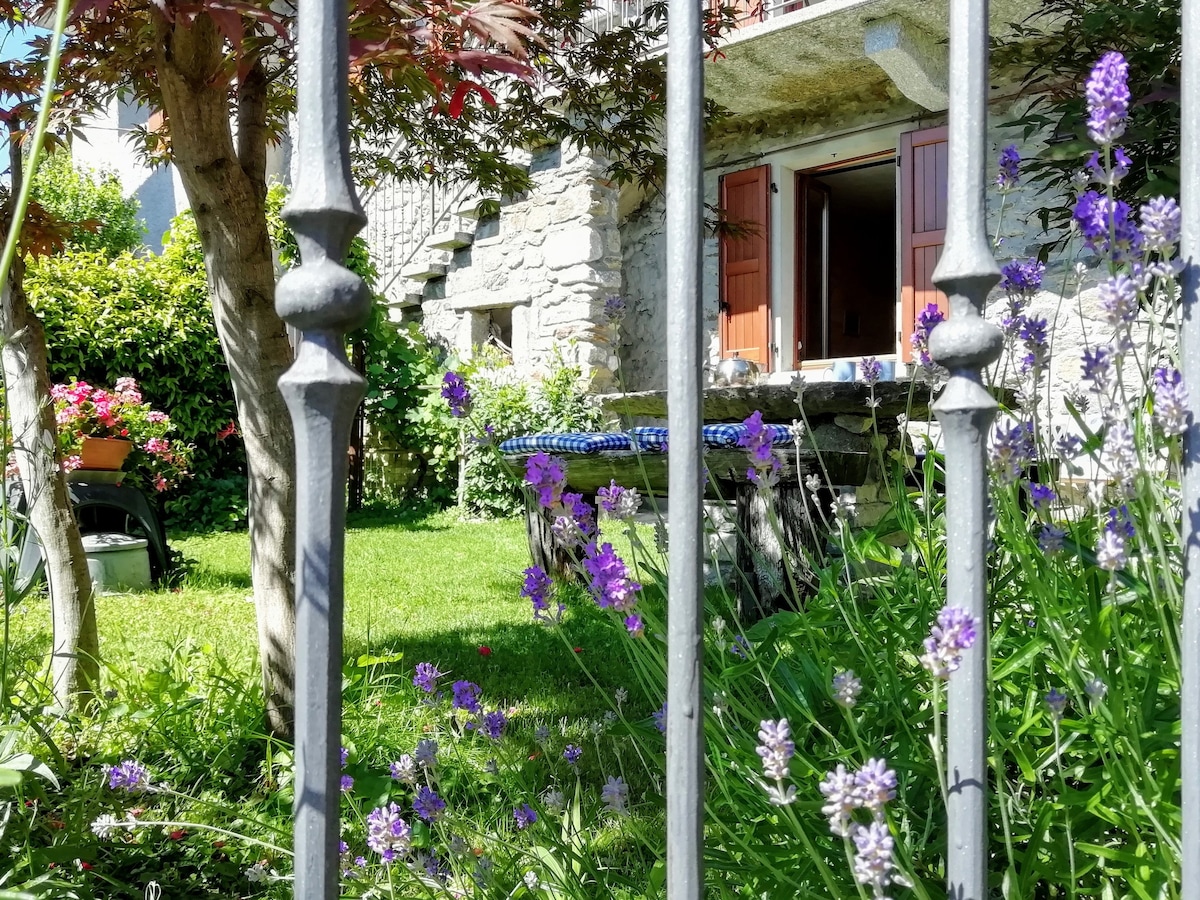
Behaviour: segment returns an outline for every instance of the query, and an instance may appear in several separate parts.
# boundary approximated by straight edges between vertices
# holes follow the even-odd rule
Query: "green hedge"
[[[194,479],[170,494],[167,506],[168,515],[192,528],[235,527],[245,523],[245,455],[239,439],[216,440],[219,431],[237,417],[230,378],[218,341],[207,292],[202,254],[193,218],[185,214],[176,219],[161,256],[140,256],[127,251],[111,257],[100,251],[70,248],[60,255],[32,260],[27,268],[25,285],[31,303],[45,323],[50,355],[50,377],[61,383],[74,377],[110,388],[123,375],[135,378],[148,402],[170,414],[180,440],[195,445]]]

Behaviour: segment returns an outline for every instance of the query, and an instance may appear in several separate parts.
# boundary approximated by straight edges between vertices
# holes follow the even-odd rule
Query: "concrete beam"
[[[885,71],[899,90],[912,101],[931,111],[942,111],[948,107],[948,48],[929,33],[914,26],[898,15],[894,15],[868,23],[864,35],[864,53]]]

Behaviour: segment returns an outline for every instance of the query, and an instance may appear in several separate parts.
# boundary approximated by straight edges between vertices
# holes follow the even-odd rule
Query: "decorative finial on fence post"
[[[945,447],[949,601],[967,610],[979,623],[979,638],[964,654],[961,666],[950,679],[947,714],[948,835],[947,864],[948,896],[957,900],[983,900],[987,895],[986,691],[987,663],[986,533],[989,504],[986,456],[988,433],[998,405],[983,385],[981,370],[998,358],[1002,345],[1001,331],[981,318],[986,297],[1000,276],[986,233],[986,145],[988,74],[988,0],[952,0],[950,11],[949,185],[945,249],[932,280],[949,298],[950,316],[931,331],[930,348],[933,359],[950,371],[950,379],[933,409],[943,429]]]
[[[298,179],[283,216],[296,233],[302,264],[279,280],[275,306],[282,319],[300,331],[295,362],[279,383],[292,416],[297,448],[297,545],[295,578],[297,615],[295,863],[294,896],[308,900],[335,900],[339,895],[338,868],[344,535],[349,433],[355,410],[365,393],[365,381],[347,364],[344,333],[362,324],[369,313],[370,298],[364,282],[341,264],[353,238],[366,221],[352,184],[349,162],[349,137],[347,6],[335,0],[299,0],[297,33],[298,83]]]

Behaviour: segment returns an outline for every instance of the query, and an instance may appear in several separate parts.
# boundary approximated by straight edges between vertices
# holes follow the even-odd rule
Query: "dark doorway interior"
[[[897,267],[896,248],[896,174],[894,158],[830,172],[798,173],[797,178],[797,335],[801,360],[890,354],[895,352]]]

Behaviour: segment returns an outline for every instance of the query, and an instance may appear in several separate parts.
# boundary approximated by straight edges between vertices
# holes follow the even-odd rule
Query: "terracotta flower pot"
[[[84,437],[80,453],[81,469],[112,471],[119,471],[133,448],[132,442],[124,439]]]

